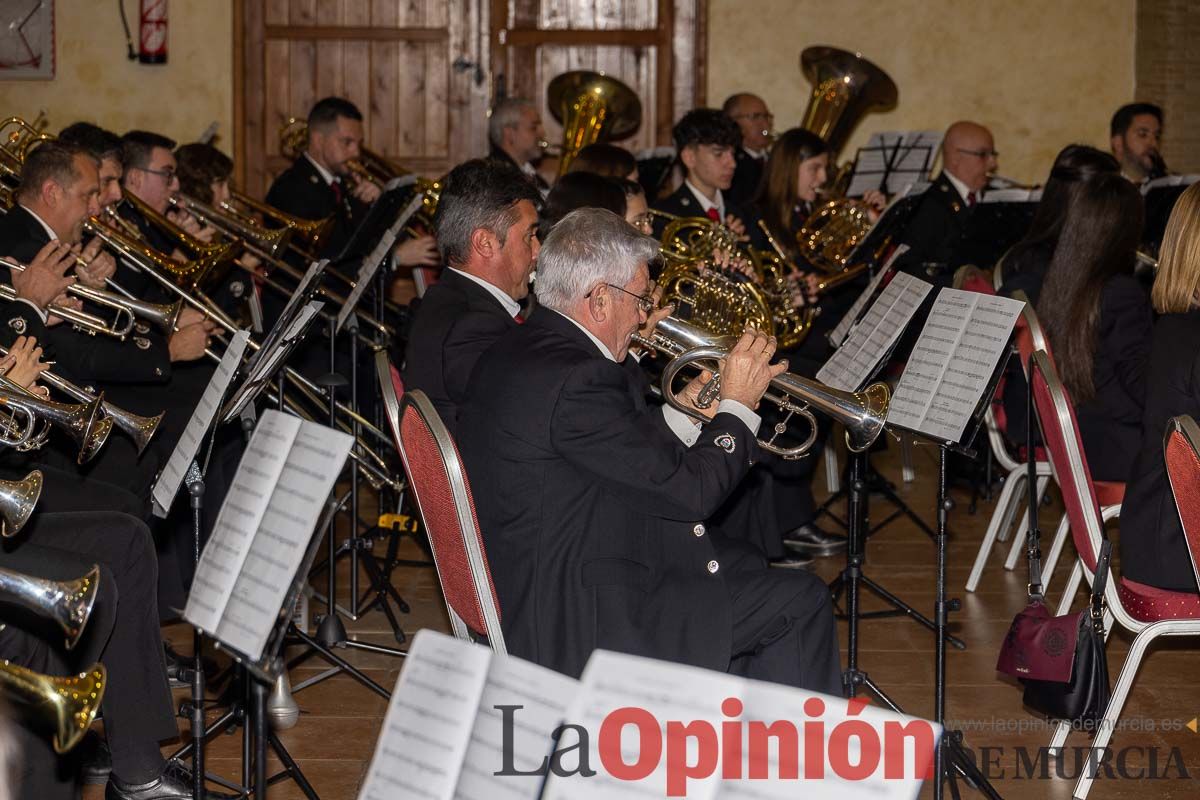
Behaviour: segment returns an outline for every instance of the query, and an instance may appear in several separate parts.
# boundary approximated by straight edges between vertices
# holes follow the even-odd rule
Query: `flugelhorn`
[[[133,440],[140,455],[148,445],[157,430],[165,412],[151,417],[142,416],[117,406],[101,398],[101,407],[104,417],[111,419],[116,428]],[[62,377],[47,370],[39,375],[38,380],[62,392],[79,403],[90,403],[97,399],[96,395]],[[0,356],[6,356],[9,350],[0,344]]]
[[[69,752],[83,737],[94,720],[102,702],[107,682],[106,668],[98,662],[79,675],[60,677],[43,675],[5,660],[0,663],[0,695],[17,705],[29,710],[34,723],[47,730],[53,737],[53,747],[59,754]]]
[[[29,392],[6,378],[0,377],[0,408],[25,415],[29,426],[36,426],[38,421],[57,427],[73,439],[79,447],[77,463],[82,464],[87,463],[97,454],[109,435],[114,424],[111,419],[102,416],[102,394],[90,402],[73,405],[44,400]],[[44,441],[45,435],[37,437]]]
[[[90,616],[98,591],[100,574],[98,565],[94,565],[87,573],[76,579],[64,581],[56,581],[30,576],[0,567],[0,599],[18,605],[52,621],[64,632],[66,649],[73,649],[80,639]]]
[[[834,389],[814,380],[785,372],[775,377],[763,399],[777,405],[787,416],[773,427],[770,439],[758,439],[761,448],[787,459],[797,459],[807,454],[816,440],[817,424],[812,408],[844,425],[847,445],[852,452],[861,452],[872,445],[883,429],[891,393],[885,383],[874,383],[861,392],[852,393]],[[725,357],[737,341],[735,336],[716,336],[683,321],[670,317],[660,321],[649,339],[634,335],[637,342],[672,357],[663,370],[661,386],[664,400],[674,408],[702,422],[707,420],[702,413],[675,395],[674,386],[676,376],[685,368],[691,366],[709,370],[714,377],[701,390],[696,406],[707,409],[718,396],[720,389],[719,360]],[[809,436],[798,445],[786,447],[776,443],[788,429],[788,423],[793,415],[800,415],[810,426]]]
[[[16,535],[24,526],[36,506],[43,484],[43,474],[38,470],[34,470],[18,481],[0,480],[0,536],[9,537]]]

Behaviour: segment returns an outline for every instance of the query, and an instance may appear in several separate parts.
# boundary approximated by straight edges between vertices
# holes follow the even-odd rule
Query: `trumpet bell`
[[[632,89],[621,81],[598,72],[579,70],[560,74],[551,81],[547,89],[547,103],[550,113],[563,127],[563,142],[558,174],[564,174],[573,159],[583,147],[597,142],[623,138],[636,131],[641,122],[642,112],[640,99]]]
[[[94,565],[84,576],[73,580],[55,581],[31,576],[10,570],[0,568],[0,598],[28,609],[56,623],[64,633],[66,649],[72,650],[78,642],[89,620],[99,588],[100,573],[98,565]]]
[[[43,484],[43,474],[38,470],[34,470],[19,481],[0,480],[0,536],[7,537],[15,536],[24,526],[37,504]]]
[[[799,126],[812,132],[828,143],[834,155],[839,152],[856,124],[868,110],[894,108],[898,99],[898,90],[893,80],[881,69],[859,54],[827,46],[813,46],[805,49],[801,54],[800,63],[802,71],[813,85],[812,93]]]
[[[13,664],[6,660],[0,663],[0,695],[29,710],[36,724],[52,732],[54,749],[58,754],[66,753],[76,746],[86,733],[99,710],[107,684],[106,668],[98,662],[84,672],[74,676],[56,677],[43,675]]]

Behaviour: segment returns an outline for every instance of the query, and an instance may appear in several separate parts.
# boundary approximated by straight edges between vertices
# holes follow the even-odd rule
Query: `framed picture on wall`
[[[0,80],[24,79],[45,80],[52,79],[55,74],[54,0],[0,0]]]

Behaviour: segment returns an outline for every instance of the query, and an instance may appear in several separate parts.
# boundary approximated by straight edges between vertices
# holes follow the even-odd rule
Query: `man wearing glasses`
[[[991,173],[997,169],[997,156],[991,131],[975,122],[959,121],[947,128],[942,145],[942,172],[919,200],[911,221],[899,241],[911,248],[897,263],[898,267],[940,287],[950,286],[963,253],[968,224],[975,207],[981,199]]]
[[[736,93],[725,100],[722,110],[737,123],[741,131],[741,145],[735,152],[736,168],[731,186],[727,194],[732,202],[744,205],[753,203],[762,175],[773,136],[772,129],[774,116],[760,97],[749,93]]]
[[[711,405],[707,423],[673,422],[663,410],[649,407],[626,357],[634,332],[660,315],[649,316],[651,286],[647,262],[657,256],[658,244],[606,209],[584,208],[568,214],[551,232],[538,258],[539,309],[526,324],[509,330],[480,359],[460,412],[458,442],[470,480],[498,598],[508,651],[569,675],[579,675],[593,649],[603,648],[695,665],[834,694],[842,694],[835,626],[827,588],[813,574],[769,569],[761,559],[738,559],[707,529],[707,521],[740,482],[760,455],[755,439],[761,420],[754,411],[771,378],[786,370],[786,361],[773,365],[775,339],[747,329],[723,361],[719,402]],[[694,397],[700,383],[694,380],[683,396]]]

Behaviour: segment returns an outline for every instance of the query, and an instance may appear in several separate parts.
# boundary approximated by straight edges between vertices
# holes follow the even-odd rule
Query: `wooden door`
[[[486,151],[486,113],[490,100],[486,50],[487,0],[235,0],[235,158],[242,184],[255,196],[262,197],[272,177],[288,165],[280,153],[278,132],[289,117],[304,117],[315,100],[337,94],[354,102],[363,113],[367,147],[422,175],[441,175],[453,164]]]
[[[492,0],[492,68],[495,94],[530,98],[540,104],[549,142],[560,142],[561,128],[546,106],[546,86],[561,72],[580,69],[603,72],[630,85],[642,101],[643,120],[636,134],[619,143],[635,151],[651,146],[671,143],[670,131],[674,121],[687,110],[704,102],[705,0]]]

